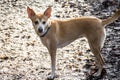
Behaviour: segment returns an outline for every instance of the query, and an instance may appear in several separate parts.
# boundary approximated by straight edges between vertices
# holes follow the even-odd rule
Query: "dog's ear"
[[[49,7],[45,10],[44,15],[48,17],[48,19],[51,15],[52,7],[51,6]]]
[[[35,14],[35,13],[31,8],[27,7],[27,11],[28,15],[29,18],[33,17]]]

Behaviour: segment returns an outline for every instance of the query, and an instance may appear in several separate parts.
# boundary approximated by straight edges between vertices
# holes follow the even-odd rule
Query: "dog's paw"
[[[51,76],[46,79],[48,80],[54,80],[54,76],[52,79],[51,77]]]
[[[99,71],[95,73],[92,75],[94,79],[95,80],[101,79],[106,75],[106,71],[104,67],[101,72],[100,74]]]
[[[47,80],[54,80],[55,76],[56,75],[52,76],[50,74],[47,78]]]
[[[46,78],[48,79],[45,80],[54,80],[54,79],[59,77],[59,75],[55,75],[54,77],[50,76]]]
[[[99,72],[97,72],[92,75],[95,77],[97,77],[101,75],[101,73]]]
[[[106,71],[104,67],[103,69],[99,71],[99,70],[92,75],[95,77],[102,76],[106,74]]]

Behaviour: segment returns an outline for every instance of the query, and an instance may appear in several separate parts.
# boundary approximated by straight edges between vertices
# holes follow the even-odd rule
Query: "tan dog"
[[[52,8],[51,7],[47,8],[45,12],[42,14],[36,14],[33,10],[28,7],[27,6],[27,11],[28,15],[31,20],[33,25],[36,32],[40,38],[42,42],[47,48],[51,57],[52,72],[51,73],[50,79],[53,79],[55,76],[55,71],[56,55],[56,51],[58,47],[62,47],[65,46],[75,40],[81,37],[82,36],[86,37],[89,43],[90,49],[91,47],[92,52],[96,58],[96,60],[98,64],[98,70],[94,75],[94,76],[98,76],[100,75],[103,68],[104,62],[104,61],[100,53],[100,51],[103,45],[106,35],[105,29],[105,25],[106,25],[112,22],[120,16],[120,10],[119,10],[111,17],[107,19],[103,20],[99,19],[95,17],[83,17],[67,20],[56,20],[50,21],[49,19],[51,15]]]

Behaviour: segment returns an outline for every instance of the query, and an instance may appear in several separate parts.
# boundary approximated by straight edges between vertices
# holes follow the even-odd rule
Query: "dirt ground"
[[[118,4],[117,4],[113,4],[113,5],[107,8],[102,5],[99,3],[95,4],[95,2],[90,4],[90,3],[86,2],[90,0],[83,1],[85,0],[70,0],[66,2],[68,0],[62,0],[59,2],[53,2],[53,0],[21,0],[1,0],[0,3],[0,80],[45,80],[49,75],[51,70],[50,63],[50,58],[47,50],[42,44],[39,38],[36,34],[32,26],[30,19],[29,19],[26,11],[26,7],[29,6],[35,10],[35,12],[43,12],[49,5],[53,5],[53,10],[51,19],[60,19],[73,18],[83,16],[95,16],[99,18],[106,18],[110,16],[114,13],[113,11],[120,7]],[[94,78],[88,78],[88,74],[89,70],[94,68],[95,66],[94,56],[91,52],[87,41],[84,37],[75,41],[69,45],[63,48],[59,48],[57,51],[57,56],[56,73],[58,76],[54,79],[57,80],[109,80],[120,80],[120,19],[118,19],[111,24],[106,27],[107,34],[107,38],[106,39],[105,44],[101,52],[105,61],[105,68],[106,72],[103,76],[98,79]],[[117,2],[116,3],[118,3],[117,0],[114,0]]]

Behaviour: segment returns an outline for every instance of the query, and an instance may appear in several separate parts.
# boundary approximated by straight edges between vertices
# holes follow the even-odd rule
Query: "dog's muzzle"
[[[50,27],[48,27],[43,33],[40,37],[44,37],[46,35],[50,29]]]
[[[44,32],[43,31],[43,30],[40,26],[38,29],[39,34],[40,33]]]

